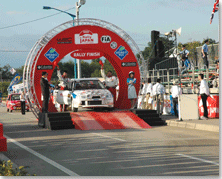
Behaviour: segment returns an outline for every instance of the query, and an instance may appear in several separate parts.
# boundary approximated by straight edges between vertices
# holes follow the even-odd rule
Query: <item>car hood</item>
[[[111,94],[109,90],[105,89],[92,89],[88,90],[75,90],[73,93],[77,95],[88,95],[88,94],[96,96],[96,95],[107,94]]]

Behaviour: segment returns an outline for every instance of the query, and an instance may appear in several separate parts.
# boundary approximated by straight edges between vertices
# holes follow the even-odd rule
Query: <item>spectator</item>
[[[177,85],[177,81],[175,79],[173,82],[173,85],[171,89],[172,99],[173,97],[173,104],[175,116],[178,118],[178,114],[177,110],[178,100],[179,96],[183,93],[182,92],[181,88]]]
[[[207,104],[207,99],[210,94],[209,92],[209,88],[207,84],[206,80],[204,80],[204,75],[202,74],[200,74],[199,73],[198,78],[200,81],[200,93],[203,104],[204,112],[204,116],[201,117],[201,119],[208,119],[208,115]]]
[[[157,107],[157,111],[159,115],[162,115],[163,111],[164,99],[165,89],[163,85],[161,84],[159,83],[161,83],[161,79],[159,78],[158,77],[157,82],[153,87],[153,96],[156,102]],[[161,109],[160,106],[160,102],[161,104]]]
[[[182,50],[179,54],[183,55],[182,56],[182,58],[185,57],[183,58],[188,59],[188,56],[190,52],[187,50],[185,45],[183,45],[182,48],[183,52]]]
[[[209,64],[207,56],[208,54],[208,46],[207,46],[209,43],[208,39],[204,41],[206,43],[202,46],[202,50],[201,53],[202,51],[203,61],[204,69],[209,68]]]
[[[152,92],[153,86],[151,82],[151,78],[148,78],[148,83],[146,93],[146,107],[144,108],[151,110],[152,110],[152,95],[153,97]]]
[[[2,91],[0,89],[0,103],[2,103]]]
[[[43,97],[42,110],[43,113],[48,113],[48,106],[50,94],[49,88],[50,90],[50,82],[48,82],[47,76],[48,78],[48,73],[46,72],[42,72],[42,78],[40,80],[41,89]]]
[[[141,104],[143,110],[144,109],[146,108],[146,102],[144,102],[145,98],[146,98],[147,90],[148,83],[147,82],[143,83],[142,81],[143,88],[142,86],[141,93],[142,97],[141,102],[142,106]]]
[[[128,92],[128,99],[130,99],[131,105],[131,109],[132,109],[134,108],[137,97],[136,90],[134,85],[136,84],[136,78],[134,78],[134,74],[136,74],[132,71],[130,71],[129,74],[129,78],[127,78]]]
[[[191,67],[190,62],[184,55],[182,58],[182,60],[184,64],[183,68],[184,68],[181,73],[182,75],[187,72],[188,72],[188,71],[190,68]]]

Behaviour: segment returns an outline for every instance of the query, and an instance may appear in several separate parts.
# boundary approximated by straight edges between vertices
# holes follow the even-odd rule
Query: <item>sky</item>
[[[211,38],[219,41],[218,33],[219,23],[218,13],[216,13],[212,24],[209,25],[211,13],[213,8],[214,0],[86,0],[86,4],[80,8],[80,18],[92,18],[104,20],[116,25],[128,33],[137,44],[142,52],[151,38],[151,31],[156,30],[163,34],[172,30],[182,27],[182,31],[181,36],[178,36],[178,42],[184,43],[196,40],[201,41],[207,38]],[[57,26],[67,21],[73,20],[66,14],[61,14],[23,25],[6,28],[5,27],[33,20],[57,13],[55,10],[43,10],[43,6],[49,6],[63,10],[74,8],[68,12],[75,14],[75,1],[71,0],[40,0],[36,1],[24,0],[9,0],[5,1],[1,0],[0,5],[0,67],[1,67],[7,64],[15,68],[19,67],[25,64],[26,58],[32,47],[39,38],[47,32]],[[14,53],[8,52],[1,52],[5,50],[26,51],[28,52],[18,52]]]

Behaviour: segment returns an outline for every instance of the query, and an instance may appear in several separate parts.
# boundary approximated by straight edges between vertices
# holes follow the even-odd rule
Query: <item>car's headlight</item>
[[[106,97],[107,98],[111,98],[114,97],[110,94],[107,94]]]

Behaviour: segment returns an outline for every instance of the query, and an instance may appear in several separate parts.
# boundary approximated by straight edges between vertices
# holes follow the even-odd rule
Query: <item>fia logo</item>
[[[101,37],[101,42],[104,43],[110,43],[111,41],[111,37],[107,35],[105,35]]]

